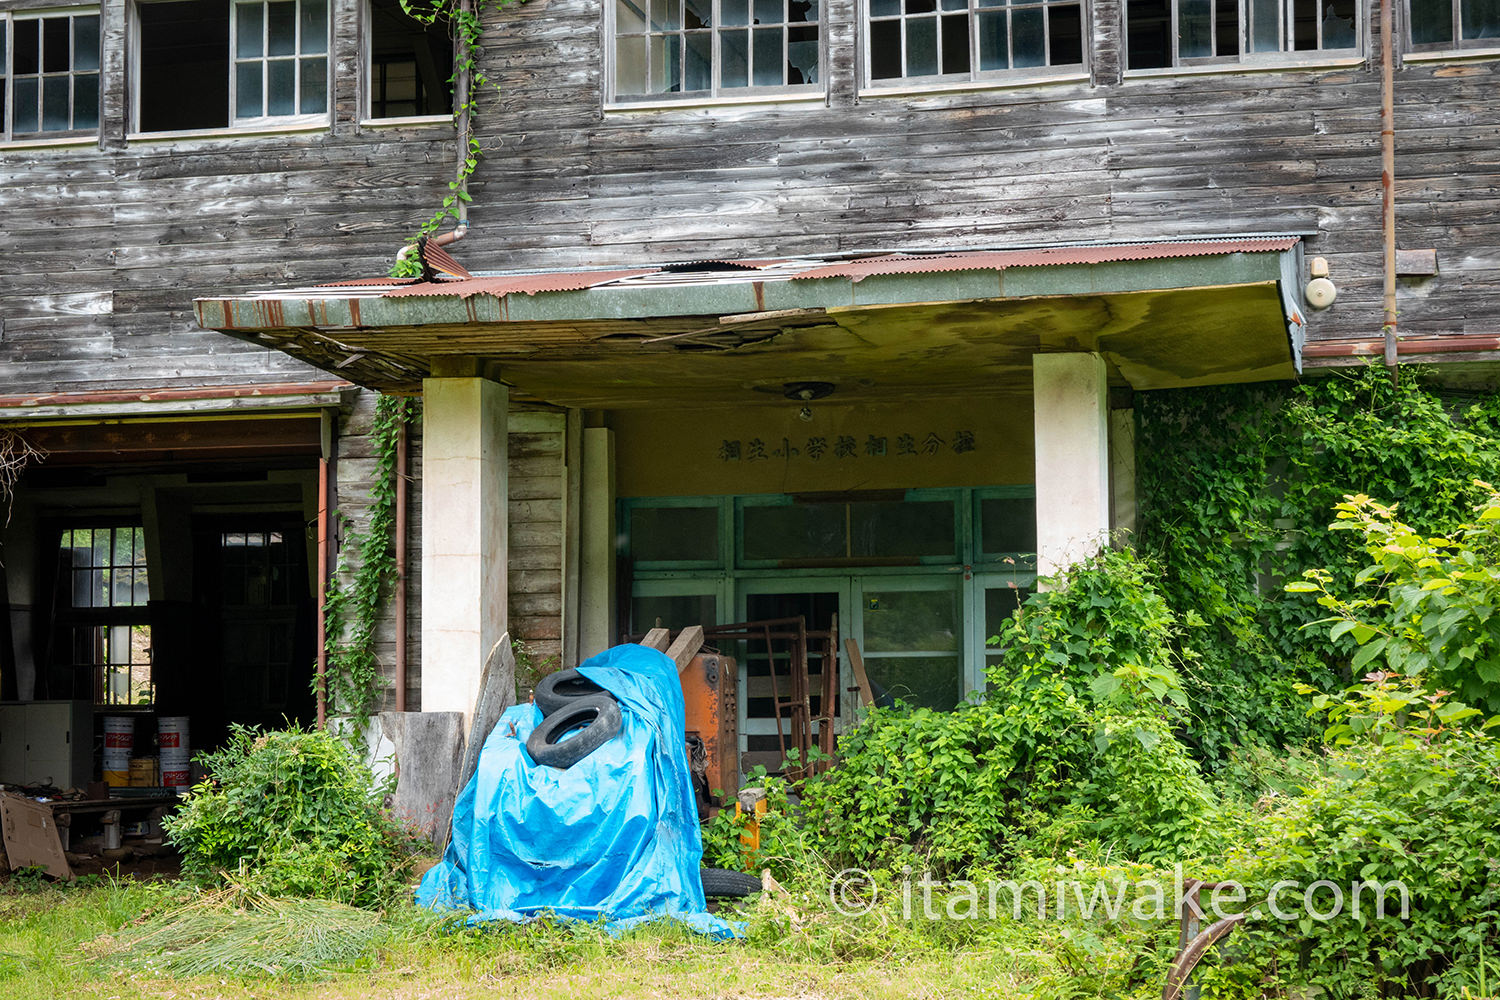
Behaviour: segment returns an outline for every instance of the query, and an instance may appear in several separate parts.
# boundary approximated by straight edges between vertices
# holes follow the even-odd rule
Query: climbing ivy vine
[[[1349,532],[1328,532],[1335,505],[1352,493],[1399,503],[1404,520],[1429,533],[1442,533],[1472,517],[1476,479],[1492,478],[1500,464],[1500,395],[1465,397],[1430,390],[1417,372],[1394,385],[1381,367],[1373,366],[1307,381],[1155,392],[1138,395],[1139,546],[1164,566],[1160,589],[1178,615],[1196,614],[1205,624],[1188,637],[1197,659],[1186,681],[1196,711],[1184,734],[1209,766],[1224,764],[1237,744],[1283,744],[1311,733],[1297,684],[1332,690],[1353,650],[1308,626],[1322,610],[1283,591],[1282,584],[1317,566],[1330,570],[1333,584],[1349,590],[1366,555]]]
[[[476,0],[469,10],[458,0],[399,0],[406,14],[426,26],[442,22],[451,24],[458,45],[455,55],[454,73],[449,82],[454,92],[454,121],[459,123],[466,113],[471,125],[464,137],[464,156],[438,209],[418,230],[417,237],[432,235],[450,218],[457,222],[460,218],[460,203],[472,202],[466,183],[474,173],[483,154],[480,144],[473,134],[473,123],[480,111],[479,95],[487,90],[499,95],[499,87],[486,73],[480,60],[484,15],[498,12],[522,0]],[[420,263],[410,257],[397,261],[390,272],[392,277],[413,277],[421,274]],[[462,96],[457,93],[456,83],[464,74],[468,74],[469,86]]]
[[[376,634],[395,574],[393,531],[395,523],[396,455],[399,431],[415,417],[417,403],[411,399],[381,394],[378,398],[370,436],[375,460],[369,499],[369,518],[365,531],[360,533],[350,519],[341,516],[342,542],[336,568],[329,583],[324,605],[326,670],[323,693],[332,709],[351,718],[356,736],[361,736],[381,702],[385,682],[376,650]]]

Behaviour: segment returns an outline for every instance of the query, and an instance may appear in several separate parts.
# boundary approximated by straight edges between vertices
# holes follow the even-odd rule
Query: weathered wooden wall
[[[321,132],[128,141],[125,0],[107,0],[101,5],[104,37],[101,130],[98,143],[82,147],[0,146],[0,252],[6,280],[0,284],[0,392],[71,391],[302,380],[328,377],[286,356],[197,328],[190,308],[194,296],[384,274],[399,247],[434,210],[447,190],[455,159],[454,129],[446,124],[399,128],[358,126],[359,0],[334,0],[333,125]],[[7,0],[3,9],[57,5],[35,0]]]
[[[1381,318],[1379,74],[1373,59],[1362,66],[1121,79],[1120,0],[1095,0],[1092,81],[914,96],[861,96],[856,92],[856,0],[825,0],[824,32],[831,45],[826,102],[622,111],[602,109],[601,10],[598,0],[533,0],[508,10],[486,35],[486,55],[506,96],[481,123],[488,159],[475,190],[476,235],[456,251],[461,260],[497,268],[597,265],[743,256],[1155,238],[1247,232],[1307,233],[1309,253],[1328,256],[1341,295],[1335,308],[1313,318],[1312,336],[1378,336]],[[1397,74],[1399,245],[1439,250],[1440,277],[1401,286],[1401,327],[1406,333],[1496,332],[1500,320],[1500,61],[1408,62]],[[1366,27],[1365,51],[1378,53],[1378,34]]]

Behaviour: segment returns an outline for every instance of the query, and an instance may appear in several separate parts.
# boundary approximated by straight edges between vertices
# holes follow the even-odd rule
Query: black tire
[[[534,763],[567,770],[618,734],[622,724],[622,715],[618,704],[612,696],[601,693],[585,698],[572,699],[561,709],[546,716],[527,739],[526,748]],[[567,733],[581,727],[582,731],[562,742],[558,742]]]
[[[762,890],[762,883],[756,876],[736,871],[707,867],[699,869],[705,898],[744,898]]]
[[[544,716],[548,716],[568,704],[579,699],[600,694],[603,689],[583,676],[575,669],[567,669],[548,674],[539,681],[534,690],[534,701]]]

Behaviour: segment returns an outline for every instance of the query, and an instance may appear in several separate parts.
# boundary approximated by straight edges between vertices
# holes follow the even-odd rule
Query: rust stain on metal
[[[933,254],[895,254],[818,267],[791,276],[793,280],[845,277],[857,282],[868,276],[933,273],[1043,266],[1093,264],[1252,252],[1275,252],[1289,250],[1299,241],[1297,237],[1235,240],[1162,242],[1084,247],[1068,247]]]
[[[400,287],[383,293],[383,297],[433,296],[469,298],[474,295],[485,294],[497,297],[519,292],[531,293],[581,290],[627,278],[656,273],[662,269],[653,267],[610,271],[557,272],[472,278],[453,281],[425,282]]]
[[[49,405],[72,405],[142,401],[155,402],[319,394],[355,388],[353,383],[342,379],[301,383],[272,383],[217,387],[201,387],[182,389],[119,390],[76,393],[54,393],[34,395],[18,394],[0,396],[0,408],[27,407]]]
[[[1400,339],[1396,344],[1399,355],[1482,352],[1500,350],[1500,336],[1455,335],[1451,336],[1409,337]],[[1303,347],[1303,357],[1326,358],[1372,356],[1384,355],[1386,340],[1382,339],[1345,339],[1310,342]]]

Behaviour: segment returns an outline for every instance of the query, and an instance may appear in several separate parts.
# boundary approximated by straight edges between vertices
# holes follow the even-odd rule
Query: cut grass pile
[[[1013,924],[1008,933],[962,942],[927,941],[889,924],[811,921],[782,935],[762,929],[745,942],[714,943],[670,924],[647,926],[615,939],[595,925],[543,921],[476,929],[404,903],[380,913],[314,901],[269,900],[225,893],[206,894],[176,883],[107,882],[80,888],[44,886],[0,892],[0,996],[8,1000],[159,997],[173,1000],[316,997],[348,1000],[493,997],[619,1000],[713,997],[843,1000],[847,998],[1066,997],[1078,992],[1060,940],[1047,941],[1048,928]]]

